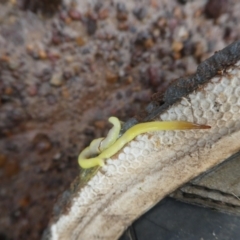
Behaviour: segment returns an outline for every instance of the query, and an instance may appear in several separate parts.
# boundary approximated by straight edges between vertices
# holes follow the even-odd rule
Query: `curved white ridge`
[[[159,116],[158,120],[168,121],[175,120],[181,120],[210,125],[212,129],[202,130],[168,131],[160,131],[140,135],[124,147],[118,154],[107,160],[106,164],[81,190],[73,200],[68,212],[60,217],[58,221],[51,226],[50,231],[52,240],[71,239],[93,240],[98,239],[116,240],[131,222],[157,203],[161,199],[189,180],[222,161],[240,149],[240,69],[238,63],[221,76],[213,78],[210,82],[203,86],[201,90],[194,92]]]

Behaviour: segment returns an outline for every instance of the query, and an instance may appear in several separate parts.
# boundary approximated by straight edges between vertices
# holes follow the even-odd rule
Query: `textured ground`
[[[169,83],[176,78],[193,73],[196,69],[197,64],[233,41],[239,38],[239,18],[240,5],[237,0],[218,1],[219,8],[214,7],[214,2],[206,5],[207,1],[169,1],[165,0],[137,1],[100,1],[96,4],[78,0],[75,4],[65,1],[53,15],[44,15],[33,7],[37,14],[26,10],[26,6],[21,11],[19,2],[11,1],[0,1],[0,200],[0,233],[3,239],[39,239],[48,222],[56,198],[66,188],[79,172],[76,160],[79,151],[94,138],[104,135],[108,127],[106,120],[112,114],[124,120],[139,113],[150,100],[152,93],[164,90]]]

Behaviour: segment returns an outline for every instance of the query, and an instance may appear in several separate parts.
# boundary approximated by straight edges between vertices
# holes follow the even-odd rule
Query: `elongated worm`
[[[201,125],[184,121],[161,121],[141,123],[137,124],[131,128],[126,131],[121,137],[117,139],[120,129],[120,121],[116,117],[112,117],[108,120],[114,124],[113,128],[109,132],[108,136],[106,137],[107,143],[103,145],[105,150],[99,152],[101,152],[98,157],[88,158],[91,153],[90,148],[93,147],[98,139],[93,141],[88,148],[87,148],[79,155],[78,160],[79,165],[83,168],[89,168],[97,166],[104,166],[104,160],[111,157],[115,154],[126,144],[132,140],[137,136],[144,133],[149,132],[161,130],[176,130],[199,129],[207,129],[211,126]],[[97,152],[93,149],[92,154]],[[84,154],[87,152],[89,154]]]
[[[109,122],[113,124],[113,126],[110,130],[106,138],[103,140],[102,141],[99,148],[101,153],[103,151],[115,143],[119,135],[121,128],[121,124],[118,118],[114,117],[110,117],[109,120]]]
[[[109,122],[113,124],[113,126],[109,131],[106,138],[99,138],[92,141],[89,146],[82,151],[79,156],[78,159],[82,159],[89,158],[93,156],[98,154],[103,151],[110,146],[115,143],[119,135],[121,128],[121,123],[118,118],[114,117],[110,117],[109,120]]]

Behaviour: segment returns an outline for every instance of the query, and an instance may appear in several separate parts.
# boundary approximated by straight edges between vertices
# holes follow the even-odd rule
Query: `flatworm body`
[[[111,157],[124,147],[123,146],[132,140],[137,136],[144,133],[149,132],[163,130],[176,130],[199,129],[207,129],[211,126],[201,125],[184,121],[160,121],[141,123],[137,124],[129,129],[119,138],[118,138],[121,126],[119,119],[115,117],[112,117],[108,119],[115,126],[109,131],[108,136],[104,139],[108,139],[104,145],[103,151],[101,151],[102,142],[104,141],[102,138],[100,139],[93,140],[89,147],[83,150],[81,154],[79,155],[78,160],[79,165],[83,168],[89,168],[97,166],[104,166],[104,160]],[[88,158],[99,153],[101,153],[96,157]]]

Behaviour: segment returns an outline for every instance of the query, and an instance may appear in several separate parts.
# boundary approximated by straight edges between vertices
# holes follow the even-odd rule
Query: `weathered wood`
[[[194,76],[176,82],[166,91],[165,100],[165,109],[153,111],[157,119],[164,120],[184,120],[211,125],[211,130],[191,131],[179,131],[157,132],[153,134],[144,134],[138,137],[124,148],[115,156],[108,160],[106,165],[84,184],[77,182],[73,190],[67,194],[65,200],[67,204],[60,206],[59,216],[54,219],[45,235],[45,239],[117,239],[128,225],[164,197],[185,183],[202,173],[219,164],[240,150],[239,140],[240,134],[240,123],[239,112],[240,104],[238,100],[240,91],[240,71],[239,67],[240,51],[240,41],[229,46],[201,64]],[[185,91],[191,81],[190,90]]]

